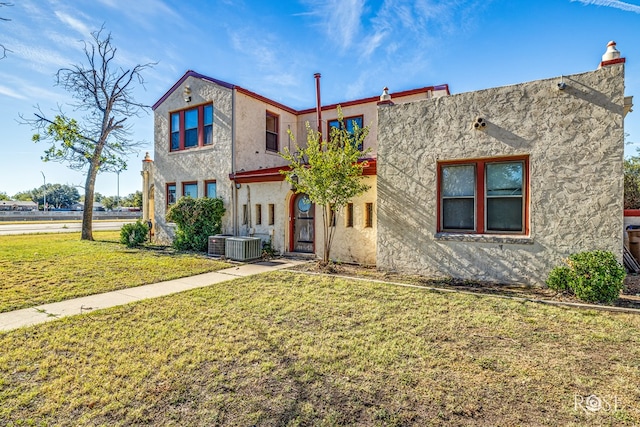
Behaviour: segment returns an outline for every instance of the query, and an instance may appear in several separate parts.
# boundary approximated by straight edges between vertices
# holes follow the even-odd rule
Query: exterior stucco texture
[[[591,72],[564,77],[566,89],[558,90],[561,77],[398,105],[382,106],[378,109],[377,246],[377,264],[380,269],[439,277],[449,277],[509,283],[543,284],[550,270],[571,253],[589,250],[609,250],[622,259],[624,130],[623,126],[624,64],[617,64]],[[528,235],[514,235],[438,233],[437,164],[441,161],[492,158],[504,156],[529,156],[529,202]],[[488,123],[483,130],[473,129],[472,122],[480,116]]]
[[[232,189],[228,176],[232,169],[232,90],[190,76],[184,83],[192,89],[190,103],[186,103],[181,89],[174,92],[154,111],[155,169],[154,175],[155,197],[155,239],[160,242],[170,242],[174,236],[174,226],[165,220],[167,210],[166,183],[176,184],[177,198],[182,197],[182,185],[185,181],[198,183],[199,198],[204,196],[204,184],[206,180],[215,180],[217,184],[217,196],[230,201]],[[170,112],[203,104],[213,103],[213,145],[174,152],[169,152],[169,124]],[[223,218],[223,232],[229,233],[232,229],[232,217],[227,203],[224,204],[227,212]]]

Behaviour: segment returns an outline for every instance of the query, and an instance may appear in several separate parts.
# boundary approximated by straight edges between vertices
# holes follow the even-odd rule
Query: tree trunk
[[[94,194],[95,180],[97,173],[97,167],[90,163],[85,184],[85,195],[83,216],[82,225],[81,240],[88,240],[93,241],[92,228],[93,211],[94,201]]]

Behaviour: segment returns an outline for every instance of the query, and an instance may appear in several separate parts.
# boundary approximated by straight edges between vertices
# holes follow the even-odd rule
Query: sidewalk
[[[100,309],[126,304],[136,301],[168,295],[188,290],[207,286],[241,277],[249,276],[292,267],[305,261],[285,259],[277,259],[272,261],[264,261],[236,266],[214,272],[146,285],[72,299],[4,313],[0,313],[0,331],[7,331],[58,319],[63,317],[85,313]]]

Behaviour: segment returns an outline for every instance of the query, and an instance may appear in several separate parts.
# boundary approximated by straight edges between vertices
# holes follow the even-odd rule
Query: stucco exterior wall
[[[266,149],[266,112],[268,111],[279,116],[278,150],[282,151],[284,147],[293,147],[286,129],[291,128],[295,137],[296,127],[296,115],[287,111],[237,91],[236,98],[236,171],[247,171],[286,165],[286,161],[277,153]]]
[[[378,201],[377,266],[382,269],[433,276],[442,276],[503,282],[543,284],[550,270],[569,254],[587,250],[610,250],[622,260],[623,196],[623,139],[624,65],[616,64],[596,71],[564,77],[566,90],[558,90],[559,77],[550,79],[392,106],[381,106],[378,110]],[[437,161],[501,157],[499,156],[529,155],[529,234],[525,236],[456,234],[438,233],[437,214]],[[484,131],[474,130],[471,123],[479,115],[489,123]]]
[[[341,211],[336,219],[336,228],[331,249],[331,259],[337,262],[354,263],[366,265],[376,265],[376,238],[377,230],[376,197],[377,193],[375,176],[368,176],[362,179],[365,184],[370,186],[369,190],[362,195],[352,200],[354,210],[353,217],[353,227],[346,227],[346,208]],[[321,209],[316,208],[316,242],[315,251],[318,258],[322,259],[323,249],[323,226]],[[373,210],[372,227],[367,227],[365,223],[365,213],[366,203],[372,203]]]
[[[287,252],[286,237],[286,231],[288,227],[288,197],[291,192],[289,183],[283,181],[243,184],[237,191],[238,205],[238,235],[259,237],[265,242],[271,240],[273,249],[279,253]],[[269,204],[274,204],[274,224],[269,224]],[[257,218],[256,205],[261,205],[262,217],[259,225]],[[248,217],[245,223],[243,205],[247,205]]]
[[[175,90],[154,112],[154,145],[155,227],[155,239],[160,242],[170,242],[174,234],[174,227],[165,220],[167,208],[166,193],[166,183],[176,183],[176,198],[182,197],[182,183],[197,181],[199,197],[204,197],[205,180],[216,180],[216,195],[222,198],[227,211],[223,219],[223,233],[231,233],[233,225],[231,208],[232,184],[229,178],[232,166],[232,90],[204,80],[190,77],[183,84],[191,87],[191,102],[185,102],[182,89]],[[214,108],[213,131],[213,145],[204,147],[196,147],[185,150],[173,152],[169,152],[169,121],[171,112],[193,107],[205,103],[212,103]]]

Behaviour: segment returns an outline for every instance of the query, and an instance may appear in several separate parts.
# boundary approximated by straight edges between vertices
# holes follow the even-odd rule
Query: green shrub
[[[129,247],[136,247],[142,245],[148,239],[149,235],[149,229],[148,225],[140,220],[136,221],[138,222],[125,224],[121,229],[120,236],[120,243],[127,245]]]
[[[578,298],[584,301],[591,302],[611,303],[618,298],[624,284],[625,270],[610,251],[590,251],[573,254],[566,260],[567,266],[558,266],[551,271],[546,283],[549,288],[574,294]]]
[[[174,248],[182,250],[206,251],[208,244],[208,237],[216,234],[220,234],[222,217],[225,212],[222,200],[218,198],[202,198],[194,199],[190,197],[182,197],[172,206],[167,215],[167,220],[175,222],[177,226],[176,233],[173,243]]]
[[[572,293],[571,289],[569,285],[571,271],[568,266],[558,266],[553,269],[550,273],[547,279],[546,283],[549,288],[561,292]]]

